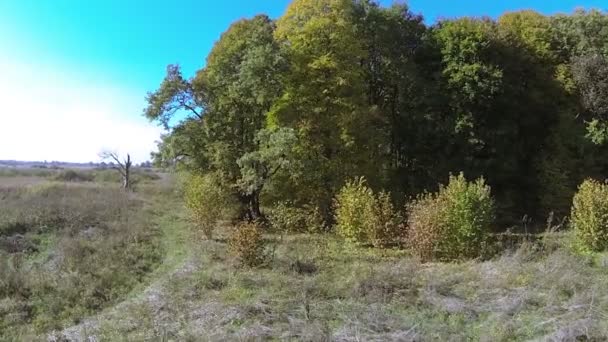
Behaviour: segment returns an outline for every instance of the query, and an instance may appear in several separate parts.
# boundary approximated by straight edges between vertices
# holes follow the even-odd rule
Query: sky
[[[290,0],[229,0],[221,1],[187,0],[180,1],[130,0],[0,0],[0,159],[49,161],[56,160],[78,162],[99,161],[98,153],[107,149],[123,154],[130,153],[137,163],[148,160],[163,130],[157,125],[149,122],[142,116],[146,92],[155,90],[163,78],[167,64],[179,63],[187,77],[204,65],[205,58],[220,35],[233,21],[260,13],[276,18],[285,11]],[[408,2],[412,12],[424,15],[426,22],[430,24],[439,19],[463,16],[498,16],[506,11],[533,9],[545,14],[568,13],[578,7],[608,9],[608,0],[412,0]],[[382,0],[383,4],[389,5],[393,0]]]

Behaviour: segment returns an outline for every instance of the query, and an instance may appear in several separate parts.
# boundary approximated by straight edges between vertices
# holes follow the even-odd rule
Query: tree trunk
[[[254,193],[250,195],[249,202],[249,206],[250,216],[252,219],[252,221],[254,221],[262,218],[262,214],[260,208],[259,192],[254,192]]]
[[[123,188],[126,189],[130,189],[131,185],[131,178],[130,180],[132,162],[131,161],[130,155],[128,154],[126,160],[124,164],[123,181]]]
[[[259,192],[255,192],[251,194],[241,194],[239,197],[240,201],[244,206],[243,211],[241,217],[249,222],[257,221],[264,218],[260,208]]]
[[[129,171],[126,171],[124,176],[123,174],[123,183],[122,187],[125,189],[129,189],[130,187],[130,179]]]

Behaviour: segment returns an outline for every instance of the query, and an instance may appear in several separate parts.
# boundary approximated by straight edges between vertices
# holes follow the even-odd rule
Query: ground
[[[140,252],[152,260],[149,269],[104,304],[90,310],[70,311],[62,321],[48,329],[24,319],[14,335],[4,335],[6,340],[95,341],[130,340],[196,341],[203,340],[417,341],[602,341],[608,339],[608,259],[603,255],[579,255],[569,247],[570,235],[566,232],[545,233],[539,240],[526,242],[490,259],[455,263],[423,263],[402,250],[383,250],[353,246],[330,234],[266,234],[268,262],[261,268],[242,268],[227,251],[226,239],[232,228],[227,223],[218,227],[214,239],[208,240],[190,226],[187,214],[169,178],[165,176],[142,184],[132,197],[143,198],[143,204],[132,208],[145,216],[138,220],[158,236],[147,242],[160,253],[157,261],[152,253]],[[50,242],[38,245],[29,260],[54,260],[47,255],[60,245]],[[32,186],[39,187],[48,181],[38,179],[30,183],[0,178],[0,188]],[[72,187],[112,187],[111,183],[73,183]],[[11,299],[12,293],[0,302],[0,316]],[[81,234],[90,234],[91,226],[78,228]],[[5,321],[13,318],[6,314],[0,318]],[[121,268],[122,272],[134,272],[129,268]],[[96,238],[110,238],[102,234]]]

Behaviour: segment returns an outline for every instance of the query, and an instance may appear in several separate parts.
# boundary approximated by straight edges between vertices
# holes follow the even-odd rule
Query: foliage
[[[198,175],[194,174],[186,181],[184,194],[186,205],[190,210],[196,228],[202,232],[208,239],[212,238],[214,230],[219,221],[233,218],[236,214],[236,203],[229,190],[221,182],[217,175],[212,174]]]
[[[318,208],[310,205],[305,205],[301,207],[297,207],[293,203],[287,202],[279,202],[272,207],[269,213],[269,217],[271,225],[276,231],[283,232],[301,233],[308,232],[312,233],[325,231],[325,224]]]
[[[405,3],[385,6],[374,0],[292,0],[285,13],[274,22],[263,14],[233,23],[215,44],[204,66],[188,80],[177,66],[168,66],[166,78],[148,98],[147,117],[161,124],[170,124],[170,131],[162,137],[155,158],[159,165],[181,168],[194,173],[216,172],[245,209],[244,216],[251,220],[263,217],[262,208],[284,200],[299,208],[308,203],[318,208],[327,224],[333,224],[332,201],[348,179],[364,175],[372,188],[389,190],[395,199],[415,196],[426,189],[431,190],[450,172],[462,171],[474,179],[484,175],[496,198],[497,224],[504,228],[518,224],[525,215],[541,223],[549,212],[565,215],[576,187],[585,177],[595,177],[608,171],[602,143],[608,131],[605,109],[605,60],[608,56],[608,14],[597,10],[578,10],[571,14],[548,16],[529,10],[506,13],[493,20],[489,17],[445,19],[426,26],[422,16],[413,14]],[[183,120],[178,120],[177,112],[187,113]]]
[[[338,194],[335,201],[336,213],[336,228],[339,235],[352,242],[359,243],[368,243],[370,239],[369,233],[375,222],[375,205],[376,200],[372,189],[367,186],[363,177],[354,180],[348,181]]]
[[[232,24],[215,45],[208,57],[205,68],[198,70],[194,78],[186,81],[176,66],[169,66],[166,77],[158,90],[148,96],[148,106],[145,111],[146,117],[166,125],[180,109],[190,114],[159,142],[159,151],[154,157],[158,164],[185,166],[188,170],[199,173],[214,172],[220,174],[246,209],[251,219],[261,216],[258,192],[250,193],[236,185],[242,177],[238,160],[257,150],[257,132],[265,126],[265,117],[281,87],[278,76],[283,64],[278,46],[273,37],[274,24],[266,15],[260,15],[250,19],[243,19]]]
[[[71,182],[88,182],[93,181],[93,176],[90,174],[82,172],[79,172],[75,170],[64,170],[55,175],[54,180],[58,181]]]
[[[244,266],[253,267],[261,266],[267,260],[266,247],[266,243],[262,234],[262,228],[255,222],[253,223],[243,223],[237,226],[232,233],[229,239],[229,249],[231,254],[237,258],[239,263]]]
[[[358,66],[366,54],[357,35],[353,1],[345,0],[297,0],[290,4],[284,16],[277,21],[275,36],[288,62],[288,67],[282,77],[284,88],[282,95],[275,103],[267,119],[270,126],[286,126],[294,129],[298,137],[296,160],[302,168],[293,173],[289,181],[295,183],[297,191],[290,199],[305,198],[319,206],[328,216],[332,197],[348,175],[354,176],[356,171],[369,165],[371,160],[365,156],[369,150],[364,148],[369,130],[364,129],[369,117],[366,113],[363,90],[363,72]]]
[[[372,190],[367,185],[363,177],[347,182],[336,197],[335,205],[336,209],[336,228],[339,234],[349,241],[361,244],[372,244],[378,247],[385,247],[400,244],[403,236],[403,231],[402,220],[398,212],[395,211],[389,194],[385,193],[381,193],[376,196]]]
[[[372,244],[377,247],[387,247],[401,245],[405,236],[405,230],[403,218],[399,211],[394,208],[390,194],[385,192],[381,192],[376,196],[375,215],[376,220],[370,234]]]
[[[601,251],[608,248],[608,184],[589,179],[586,179],[579,187],[578,192],[574,195],[570,218],[570,223],[576,234],[578,240],[584,248],[596,251]]]
[[[594,143],[601,144],[608,138],[607,119],[608,121],[608,58],[598,54],[578,57],[574,62],[572,70],[574,79],[580,92],[584,109],[590,114],[590,121],[588,124],[588,135]]]
[[[259,210],[260,194],[269,180],[279,171],[288,172],[293,168],[293,152],[297,139],[292,129],[286,128],[280,128],[272,131],[265,129],[259,130],[255,142],[259,145],[257,150],[245,154],[240,158],[236,162],[240,169],[241,178],[237,181],[237,185],[243,194],[250,197],[250,203],[253,207],[251,211],[251,220],[260,217]]]
[[[482,253],[494,219],[494,203],[490,193],[490,189],[482,178],[474,182],[468,182],[462,173],[458,176],[450,176],[448,186],[441,186],[438,192],[423,194],[407,205],[408,225],[408,242],[413,251],[424,260],[436,259],[441,260],[454,260],[479,257]]]
[[[148,105],[144,112],[144,116],[151,120],[157,120],[167,128],[169,127],[172,118],[179,110],[186,110],[188,113],[200,118],[201,115],[202,99],[196,95],[191,83],[182,76],[180,65],[168,65],[166,69],[166,76],[157,91],[148,93],[146,99]]]

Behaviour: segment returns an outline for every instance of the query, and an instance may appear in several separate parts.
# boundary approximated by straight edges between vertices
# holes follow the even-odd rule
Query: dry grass
[[[157,182],[142,185],[136,194],[127,195],[110,186],[92,183],[60,184],[0,190],[4,206],[0,208],[3,236],[12,230],[5,222],[22,222],[25,231],[22,251],[27,258],[11,258],[0,277],[0,334],[27,341],[45,338],[40,333],[54,327],[73,326],[54,336],[83,341],[90,337],[100,340],[170,340],[189,341],[242,340],[369,341],[511,341],[528,340],[551,341],[603,341],[608,339],[608,254],[578,255],[570,247],[572,237],[567,233],[550,233],[519,245],[509,239],[510,249],[488,260],[456,263],[422,263],[406,251],[384,250],[353,246],[330,234],[310,234],[264,235],[270,262],[262,268],[242,268],[228,252],[227,240],[231,227],[219,228],[214,240],[201,239],[199,232],[185,232],[187,216],[179,202],[167,207],[174,186],[166,177]],[[145,278],[157,262],[155,233],[145,223],[157,217],[164,231],[162,249],[169,252],[160,271],[152,271],[153,278]],[[59,218],[54,226],[39,220],[39,216]],[[43,277],[33,277],[24,265]],[[79,298],[103,298],[99,301],[83,301]],[[147,207],[151,198],[155,207]]]
[[[161,259],[158,230],[150,224],[151,213],[147,211],[147,200],[138,194],[124,192],[117,187],[92,183],[82,184],[78,183],[48,182],[23,186],[0,186],[0,290],[0,340],[20,340],[31,334],[36,334],[71,324],[118,301],[152,272]]]
[[[608,292],[604,285],[607,279],[605,265],[571,253],[567,248],[568,236],[553,233],[545,242],[531,243],[484,262],[473,261],[462,263],[422,263],[402,252],[352,247],[331,236],[292,235],[283,237],[276,247],[274,259],[268,267],[260,269],[235,269],[222,236],[213,241],[199,241],[200,247],[185,269],[176,273],[159,287],[153,299],[132,303],[127,307],[134,312],[128,324],[119,323],[115,318],[107,318],[93,334],[109,340],[124,338],[131,340],[162,338],[177,340],[254,340],[277,339],[320,341],[425,341],[430,340],[453,341],[474,340],[485,341],[540,340],[563,341],[586,340],[604,340],[608,338]],[[279,241],[277,236],[267,236],[270,245]]]

